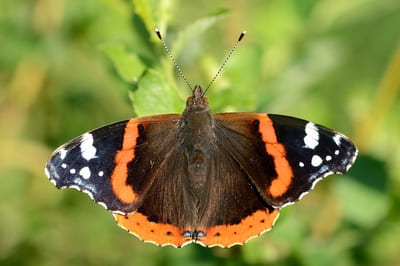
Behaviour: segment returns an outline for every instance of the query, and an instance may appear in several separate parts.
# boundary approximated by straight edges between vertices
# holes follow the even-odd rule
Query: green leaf
[[[162,32],[164,32],[170,17],[172,17],[173,10],[172,12],[173,7],[176,2],[175,0],[151,0],[147,1],[139,0],[132,0],[133,5],[135,13],[132,20],[133,24],[133,30],[137,36],[135,36],[135,42],[141,43],[142,49],[136,51],[139,55],[144,56],[151,60],[159,57],[157,51],[156,47],[159,47],[160,43],[159,39],[156,36],[154,29],[157,28]]]
[[[133,4],[134,4],[135,12],[138,16],[140,16],[146,26],[148,32],[152,32],[152,31],[156,25],[155,19],[152,10],[151,5],[151,1],[141,0],[132,0]]]
[[[136,54],[128,52],[122,44],[105,44],[101,46],[102,51],[105,53],[112,62],[117,71],[123,80],[129,83],[136,83],[139,76],[144,72],[145,66],[141,61]]]
[[[173,10],[172,10],[176,3],[176,1],[172,0],[158,0],[157,3],[156,15],[157,17],[156,22],[157,24],[153,26],[159,28],[163,33],[165,28],[166,29],[170,18],[173,17],[172,12],[173,14]],[[156,42],[159,42],[158,38]]]
[[[138,86],[138,90],[130,92],[130,97],[133,103],[133,106],[138,116],[142,116],[167,113],[182,113],[184,106],[184,100],[180,98],[176,90],[171,87],[166,81],[164,76],[156,70],[150,69],[143,76],[140,80]]]
[[[390,201],[386,189],[387,174],[384,167],[383,163],[369,157],[359,156],[355,164],[347,175],[349,178],[336,178],[334,182],[334,190],[337,199],[341,206],[344,218],[352,223],[364,228],[371,228],[377,225],[387,214],[389,210],[389,205]]]
[[[183,30],[179,32],[175,40],[171,46],[173,50],[175,57],[178,57],[181,51],[185,45],[195,37],[197,37],[200,35],[212,26],[218,21],[224,17],[224,16],[229,10],[223,9],[214,14],[198,20],[184,28]]]
[[[257,94],[257,90],[260,86],[261,72],[260,74],[262,53],[258,47],[248,45],[244,45],[235,51],[234,55],[230,59],[224,70],[211,87],[208,93],[212,109],[216,112],[247,111],[254,111],[256,107],[256,100],[258,100],[262,94]],[[214,64],[202,64],[203,72],[208,73],[210,81],[215,74],[221,62],[216,62],[214,59]],[[248,72],[252,74],[244,75],[242,74]],[[225,51],[226,55],[229,51]],[[202,63],[206,61],[203,59]]]
[[[141,18],[148,32],[152,34],[155,27],[160,28],[161,32],[165,29],[172,12],[171,10],[175,2],[170,0],[154,0],[150,1],[140,0],[132,0],[135,9],[135,13]],[[152,40],[158,40],[153,33],[154,39]]]

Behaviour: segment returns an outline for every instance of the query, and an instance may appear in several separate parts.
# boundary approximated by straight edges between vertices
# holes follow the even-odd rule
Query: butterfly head
[[[197,110],[208,110],[208,105],[209,103],[207,98],[203,96],[205,95],[204,94],[200,86],[198,85],[197,84],[193,90],[193,92],[192,96],[187,99],[186,105],[186,109],[190,109],[194,111]]]

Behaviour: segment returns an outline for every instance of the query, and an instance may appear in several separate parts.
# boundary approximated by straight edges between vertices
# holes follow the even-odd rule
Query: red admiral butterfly
[[[229,113],[211,114],[208,102],[200,86],[195,86],[182,115],[168,114],[136,118],[107,125],[84,134],[59,147],[52,155],[45,168],[46,175],[57,188],[74,188],[86,193],[96,202],[112,212],[118,224],[144,241],[161,245],[172,245],[178,247],[194,242],[207,246],[229,247],[236,244],[243,244],[249,239],[271,229],[282,207],[295,202],[313,188],[317,181],[332,173],[344,174],[351,167],[357,157],[357,149],[347,137],[337,132],[311,122],[287,116],[261,113]]]

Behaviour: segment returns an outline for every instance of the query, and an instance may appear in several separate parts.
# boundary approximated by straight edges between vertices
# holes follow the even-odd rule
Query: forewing
[[[301,119],[280,115],[271,115],[255,113],[226,113],[216,115],[218,128],[229,144],[229,152],[247,173],[254,185],[265,200],[274,207],[280,207],[296,201],[313,187],[316,182],[330,174],[336,173],[343,174],[351,167],[357,157],[357,150],[353,143],[343,134],[313,123]]]
[[[46,174],[51,182],[58,188],[74,188],[86,193],[95,201],[109,210],[121,213],[129,213],[135,210],[140,202],[141,198],[138,192],[133,188],[133,183],[137,184],[142,189],[151,182],[146,175],[134,173],[139,169],[134,169],[129,173],[129,163],[135,160],[136,149],[145,150],[148,145],[147,136],[143,133],[145,128],[156,128],[165,135],[175,132],[180,115],[160,115],[140,118],[117,122],[86,133],[59,147],[52,155],[45,167]],[[162,159],[167,150],[161,150],[153,157],[153,163]],[[148,161],[139,171],[151,172],[152,162]]]

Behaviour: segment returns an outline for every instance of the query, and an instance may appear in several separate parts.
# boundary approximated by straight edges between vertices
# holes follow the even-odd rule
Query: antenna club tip
[[[242,31],[238,39],[238,43],[239,42],[242,40],[246,33],[246,30]]]
[[[161,41],[162,39],[162,37],[160,32],[158,28],[155,28],[154,30],[157,36]]]

